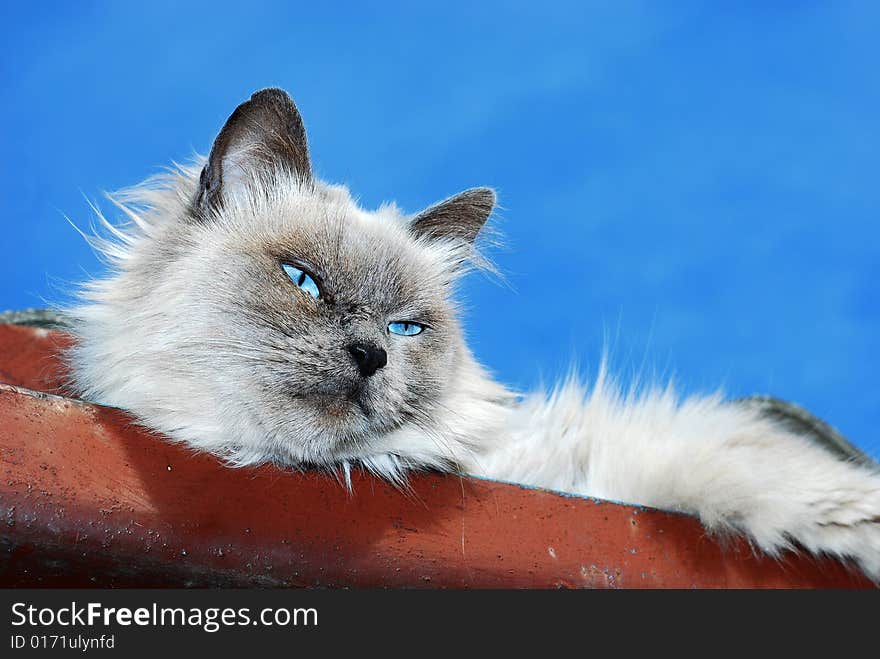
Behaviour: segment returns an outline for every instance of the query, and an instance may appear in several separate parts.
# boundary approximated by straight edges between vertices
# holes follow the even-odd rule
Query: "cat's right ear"
[[[457,240],[472,244],[494,209],[496,198],[494,190],[487,188],[473,188],[446,199],[421,212],[411,220],[410,229],[414,235],[431,239]]]
[[[228,119],[215,140],[208,160],[201,173],[194,208],[197,216],[204,217],[221,208],[226,200],[269,175],[279,170],[294,174],[304,181],[311,181],[311,168],[304,125],[299,110],[285,91],[275,88],[267,88],[253,94],[249,100],[239,105]]]

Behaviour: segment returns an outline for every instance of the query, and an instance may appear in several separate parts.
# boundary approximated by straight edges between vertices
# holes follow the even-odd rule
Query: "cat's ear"
[[[238,106],[228,119],[215,140],[207,163],[201,173],[198,192],[194,203],[196,212],[205,213],[221,208],[225,200],[243,186],[248,185],[279,169],[297,175],[303,180],[311,180],[311,169],[305,129],[298,109],[286,92],[276,88],[267,88],[253,94],[251,98]]]
[[[433,239],[455,239],[472,243],[491,214],[496,202],[496,193],[490,188],[474,188],[463,192],[440,202],[424,210],[413,219],[410,226],[414,235],[427,237]]]

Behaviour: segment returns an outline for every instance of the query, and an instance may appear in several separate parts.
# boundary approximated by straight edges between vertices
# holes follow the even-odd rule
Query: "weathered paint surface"
[[[707,536],[693,518],[659,511],[573,497],[482,480],[427,474],[413,477],[411,493],[403,493],[367,475],[354,476],[351,495],[330,476],[313,473],[298,474],[271,467],[232,469],[139,429],[120,411],[28,390],[57,391],[60,368],[52,352],[67,338],[57,333],[0,325],[0,379],[16,386],[0,385],[0,586],[153,586],[436,587],[459,588],[523,587],[678,588],[705,587],[870,587],[866,578],[834,561],[788,556],[782,562],[756,555],[740,540],[720,544]]]

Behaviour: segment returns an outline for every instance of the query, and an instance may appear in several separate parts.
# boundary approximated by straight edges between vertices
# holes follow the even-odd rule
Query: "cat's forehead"
[[[410,231],[410,219],[393,205],[385,205],[376,210],[361,209],[342,186],[322,186],[311,190],[291,190],[289,194],[271,199],[261,208],[253,209],[245,236],[249,249],[261,251],[273,259],[302,265],[318,275],[337,297],[357,299],[367,297],[389,302],[444,294],[451,278],[443,251],[414,237]]]

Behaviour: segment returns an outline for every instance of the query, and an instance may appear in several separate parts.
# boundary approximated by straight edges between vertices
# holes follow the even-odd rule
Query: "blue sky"
[[[347,183],[367,207],[392,199],[411,212],[469,186],[496,186],[503,206],[497,217],[507,245],[494,253],[507,281],[471,277],[464,288],[469,336],[478,355],[501,379],[523,390],[553,381],[575,361],[586,378],[594,372],[604,345],[624,379],[640,372],[676,380],[686,393],[723,388],[732,396],[767,392],[807,406],[880,458],[880,384],[875,371],[880,351],[880,186],[877,182],[880,148],[880,5],[871,2],[727,3],[442,3],[415,9],[412,3],[352,4],[111,2],[7,3],[0,8],[0,146],[0,216],[4,231],[0,308],[20,308],[65,299],[69,284],[102,267],[61,215],[87,225],[90,215],[84,197],[132,184],[169,163],[209,149],[213,136],[236,104],[264,85],[283,86],[294,96],[307,121],[316,172],[328,180]]]

